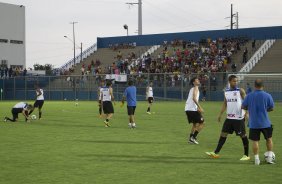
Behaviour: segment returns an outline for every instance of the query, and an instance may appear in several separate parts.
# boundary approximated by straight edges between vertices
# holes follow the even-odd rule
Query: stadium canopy
[[[108,45],[115,44],[130,43],[134,43],[138,46],[142,46],[161,45],[165,41],[182,40],[199,42],[200,40],[209,38],[214,40],[214,39],[230,37],[246,37],[250,39],[262,40],[271,39],[282,39],[282,26],[277,26],[273,27],[268,27],[246,28],[242,29],[224,30],[199,31],[195,32],[188,32],[170,33],[160,34],[138,35],[131,36],[111,37],[97,37],[97,48],[106,48],[110,46]]]

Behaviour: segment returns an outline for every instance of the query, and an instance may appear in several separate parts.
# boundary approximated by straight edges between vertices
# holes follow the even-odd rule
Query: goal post
[[[229,76],[232,75],[236,75],[238,79],[238,86],[242,88],[246,89],[248,84],[253,90],[254,86],[254,83],[256,79],[262,79],[263,81],[264,86],[264,90],[269,92],[272,93],[281,93],[282,95],[282,73],[238,73],[236,74],[229,74]]]

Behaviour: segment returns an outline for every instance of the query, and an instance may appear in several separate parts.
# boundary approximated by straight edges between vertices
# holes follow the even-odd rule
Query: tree
[[[33,66],[35,71],[36,70],[45,70],[46,74],[47,75],[51,75],[52,73],[53,67],[55,67],[51,64],[39,65],[41,64],[35,64]]]

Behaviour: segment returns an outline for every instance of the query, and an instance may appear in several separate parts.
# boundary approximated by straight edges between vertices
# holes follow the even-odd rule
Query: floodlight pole
[[[73,26],[73,45],[74,49],[73,47],[74,51],[74,56],[73,61],[74,59],[74,65],[76,65],[76,62],[75,57],[76,59],[75,52],[75,26],[74,25],[77,23],[79,22],[72,22],[69,24],[72,24]]]
[[[127,3],[125,4],[133,5],[138,4],[138,35],[142,35],[142,0],[138,0],[138,3]]]

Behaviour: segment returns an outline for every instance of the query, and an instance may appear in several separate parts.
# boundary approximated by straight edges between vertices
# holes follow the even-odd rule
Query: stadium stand
[[[262,59],[251,71],[251,73],[263,72],[266,73],[282,72],[282,59],[281,61],[282,55],[282,40],[276,40],[276,41],[273,46],[266,54]]]

